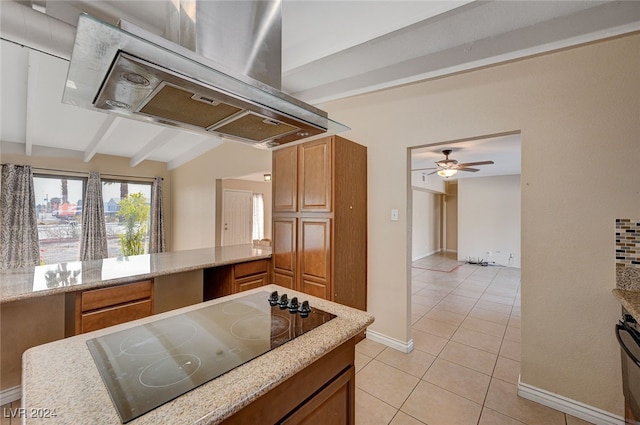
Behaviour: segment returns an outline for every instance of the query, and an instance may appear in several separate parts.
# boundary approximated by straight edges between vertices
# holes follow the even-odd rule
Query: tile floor
[[[367,339],[356,345],[356,425],[382,424],[403,425],[555,425],[580,425],[588,422],[518,397],[516,391],[520,367],[520,270],[513,268],[471,265],[457,262],[452,254],[438,254],[414,262],[412,269],[412,331],[414,350],[408,355]]]

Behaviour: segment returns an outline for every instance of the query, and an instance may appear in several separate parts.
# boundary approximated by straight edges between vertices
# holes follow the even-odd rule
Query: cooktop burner
[[[182,314],[88,340],[87,345],[121,419],[124,424],[171,400],[333,319],[334,315],[308,306],[304,301],[301,305],[295,297],[290,300],[284,295],[280,296],[276,293],[259,292],[217,304],[207,306]]]

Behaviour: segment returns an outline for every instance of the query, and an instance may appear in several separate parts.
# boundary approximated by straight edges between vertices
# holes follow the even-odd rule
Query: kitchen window
[[[102,184],[108,251],[108,256],[112,257],[144,254],[148,252],[150,221],[151,189],[151,183],[113,180],[102,179]]]
[[[81,231],[83,198],[85,191],[86,178],[49,175],[34,175],[34,186],[40,250],[40,264],[47,264],[74,261],[78,261]]]

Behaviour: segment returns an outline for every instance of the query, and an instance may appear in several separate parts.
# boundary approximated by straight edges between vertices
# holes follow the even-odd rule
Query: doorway
[[[412,211],[409,231],[412,239],[410,259],[414,261],[437,252],[443,252],[457,254],[457,260],[462,262],[471,259],[491,259],[498,265],[520,267],[520,201],[521,133],[511,133],[409,148],[409,159],[411,165],[409,195],[409,207]],[[450,177],[439,175],[438,171],[451,165],[459,170]],[[425,235],[433,239],[425,242]]]

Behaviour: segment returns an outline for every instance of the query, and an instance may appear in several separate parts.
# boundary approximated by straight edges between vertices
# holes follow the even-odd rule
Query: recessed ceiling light
[[[109,99],[105,101],[106,104],[112,107],[123,109],[130,109],[130,105],[126,103],[119,101],[111,99]]]
[[[130,72],[127,72],[122,74],[122,78],[127,81],[133,84],[141,86],[147,86],[150,84],[149,80],[145,77],[139,74]]]

